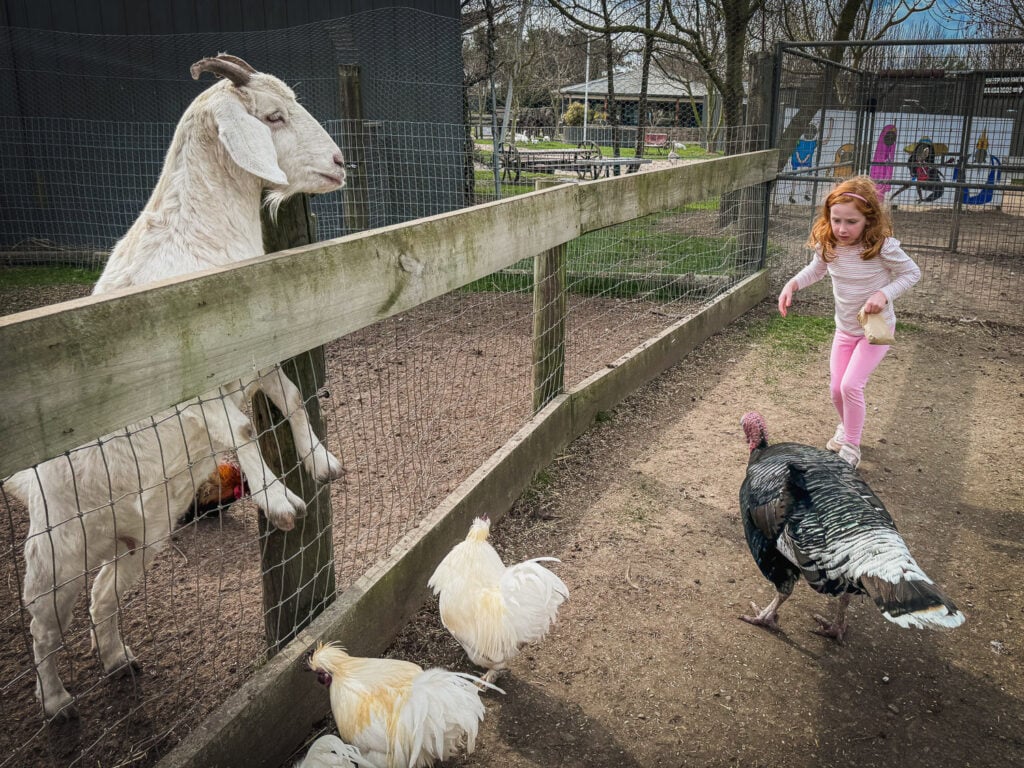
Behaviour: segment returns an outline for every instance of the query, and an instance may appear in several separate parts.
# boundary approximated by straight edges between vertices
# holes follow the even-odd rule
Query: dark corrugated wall
[[[459,4],[451,0],[360,1],[216,2],[88,0],[8,0],[2,7],[0,38],[0,171],[6,181],[0,194],[0,250],[9,250],[27,241],[46,240],[58,248],[109,248],[138,214],[155,182],[173,128],[187,103],[212,80],[192,81],[188,69],[192,62],[221,51],[231,52],[292,85],[304,105],[321,121],[345,119],[339,108],[338,65],[356,65],[360,68],[364,118],[381,124],[366,155],[386,159],[387,167],[367,171],[377,189],[370,198],[381,201],[368,221],[375,226],[458,206],[458,190],[440,187],[428,206],[402,192],[402,178],[416,171],[406,163],[441,165],[438,178],[458,178],[460,158],[430,137],[430,126],[462,123]],[[401,152],[393,152],[387,126],[393,123],[425,125],[399,141]],[[333,236],[346,231],[338,216],[324,216],[324,222],[338,222],[323,235]]]

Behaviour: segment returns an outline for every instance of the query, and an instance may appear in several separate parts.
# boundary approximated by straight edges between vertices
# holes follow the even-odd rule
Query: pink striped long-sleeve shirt
[[[889,300],[881,314],[891,328],[896,321],[892,302],[916,283],[921,275],[919,267],[902,249],[898,240],[889,236],[884,242],[879,256],[869,260],[861,260],[862,245],[836,246],[836,258],[830,263],[823,262],[818,248],[811,262],[794,277],[797,289],[801,290],[821,280],[827,273],[831,277],[835,302],[835,322],[837,328],[853,335],[862,335],[863,331],[857,319],[857,314],[869,297],[880,290]]]

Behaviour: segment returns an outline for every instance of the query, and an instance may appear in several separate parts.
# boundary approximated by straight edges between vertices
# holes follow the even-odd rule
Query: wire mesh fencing
[[[252,381],[241,382],[123,429],[0,486],[4,535],[0,621],[4,649],[0,683],[6,699],[0,765],[151,765],[267,662],[273,642],[302,626],[376,563],[524,424],[553,392],[576,385],[652,336],[690,315],[760,266],[763,189],[750,188],[596,231],[565,244],[562,287],[547,296],[535,289],[542,278],[532,258],[344,337],[289,364],[323,370],[306,382],[291,368],[311,421],[296,428],[271,429],[263,404],[249,402]],[[462,207],[493,196],[494,168],[466,149],[464,126],[328,121],[328,129],[346,151],[361,158],[355,183],[342,193],[313,200],[319,238],[347,233],[356,221],[372,226]],[[274,534],[257,507],[283,503],[268,496],[277,476],[285,479],[313,516],[327,510],[325,522],[314,534]],[[565,339],[537,359],[537,317],[558,304]],[[232,400],[253,426],[252,441],[224,440],[223,423],[233,417]],[[577,183],[580,175],[572,168],[528,175],[518,192],[532,188],[535,177]],[[312,429],[344,469],[334,480],[314,444]],[[269,470],[239,472],[257,444]],[[107,182],[145,189],[144,182],[124,171],[111,174]],[[72,236],[94,233],[84,204],[81,222],[68,224]],[[282,538],[290,549],[277,565],[268,565],[268,552]],[[78,125],[68,125],[61,135],[66,152],[75,152]],[[749,146],[749,130],[730,133],[737,149]],[[686,161],[667,160],[638,168],[642,174]],[[75,706],[79,719],[64,723],[60,707]],[[91,234],[82,241],[105,247],[104,239]],[[118,215],[130,224],[131,204]]]
[[[794,274],[811,253],[802,246],[823,198],[836,182],[856,174],[870,175],[892,212],[896,237],[922,268],[924,279],[899,301],[902,308],[927,315],[1020,325],[1023,320],[1020,298],[1023,288],[1020,265],[1023,250],[1021,192],[1024,181],[1024,82],[1020,41],[921,41],[877,44],[781,44],[777,52],[776,109],[773,132],[783,162],[772,198],[771,233],[773,242],[789,254],[779,282]]]

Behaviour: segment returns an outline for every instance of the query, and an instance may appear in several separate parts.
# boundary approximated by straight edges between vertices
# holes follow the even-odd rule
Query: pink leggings
[[[847,442],[859,447],[866,413],[864,389],[870,376],[889,350],[889,345],[871,345],[865,336],[851,334],[836,328],[830,359],[830,394],[843,426]]]

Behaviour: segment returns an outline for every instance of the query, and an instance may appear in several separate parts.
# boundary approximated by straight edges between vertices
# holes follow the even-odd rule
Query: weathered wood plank
[[[279,766],[299,745],[289,742],[308,733],[314,723],[329,713],[328,695],[305,666],[305,656],[318,640],[337,640],[354,655],[379,655],[427,598],[428,577],[453,544],[462,539],[474,516],[486,514],[496,521],[507,512],[539,470],[548,465],[573,440],[589,428],[597,412],[610,409],[637,386],[654,378],[707,338],[722,329],[766,296],[767,273],[762,271],[746,279],[695,316],[679,322],[618,360],[615,366],[596,373],[567,394],[557,396],[394,547],[392,555],[360,578],[291,643],[252,677],[159,763],[159,768],[225,768],[242,764],[256,768]],[[282,721],[292,725],[282,730]]]
[[[0,318],[0,370],[4,371],[2,394],[8,406],[0,411],[0,438],[6,446],[0,458],[0,477],[69,449],[264,366],[295,355],[400,312],[591,231],[763,181],[771,175],[773,151],[710,160],[670,169],[556,188],[264,256],[230,267]]]
[[[333,519],[329,485],[318,484],[306,470],[297,449],[290,425],[285,417],[263,393],[259,391],[252,401],[252,411],[261,453],[277,477],[306,503],[306,516],[297,521],[294,531],[284,532],[271,525],[262,512],[258,517],[263,595],[263,611],[268,653],[271,657],[287,644],[323,606],[334,600],[336,591],[335,562],[332,533]],[[264,248],[270,252],[316,242],[315,225],[311,214],[309,195],[296,195],[282,204],[274,222],[266,209],[261,212]],[[323,441],[326,436],[326,428],[317,395],[326,378],[326,350],[322,345],[284,361],[280,369],[298,388],[313,432]]]
[[[71,448],[259,368],[300,353],[436,297],[579,235],[573,187],[568,186],[263,256],[234,266],[158,283],[145,288],[113,292],[0,318],[0,370],[4,370],[3,397],[8,406],[0,410],[0,436],[6,448],[0,455],[0,477]]]
[[[728,156],[678,167],[632,174],[615,178],[583,183],[579,185],[581,213],[581,228],[584,233],[710,198],[769,180],[775,176],[775,149],[759,152]],[[615,183],[614,194],[609,194],[610,188],[599,185]]]

